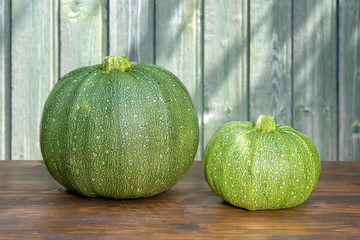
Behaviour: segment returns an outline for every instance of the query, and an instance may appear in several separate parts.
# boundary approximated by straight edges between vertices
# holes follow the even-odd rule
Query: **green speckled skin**
[[[209,185],[215,193],[232,205],[250,210],[258,210],[287,208],[297,206],[306,200],[313,191],[318,181],[321,169],[319,155],[312,141],[306,136],[288,126],[276,125],[276,130],[267,132],[257,129],[253,123],[247,122],[231,122],[220,128],[213,136],[205,149],[204,158],[204,174]]]
[[[41,124],[40,142],[42,155],[49,171],[58,182],[67,188],[89,197],[95,197],[100,196],[119,199],[126,199],[153,196],[169,188],[181,179],[188,170],[192,164],[197,150],[199,138],[199,128],[194,108],[188,92],[176,76],[164,69],[155,65],[139,64],[132,63],[131,67],[122,72],[116,68],[108,72],[103,70],[101,65],[79,68],[62,77],[52,90],[45,104]]]

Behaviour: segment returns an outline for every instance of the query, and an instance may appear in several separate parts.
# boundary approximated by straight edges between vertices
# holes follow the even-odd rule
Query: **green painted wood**
[[[67,1],[61,1],[60,8],[60,73],[61,76],[79,67],[92,65],[101,63],[103,59],[107,54],[107,1],[105,0],[96,1],[88,0],[71,0]]]
[[[201,53],[201,0],[192,1],[187,0],[185,1],[156,1],[155,26],[156,31],[155,42],[155,46],[156,64],[163,67],[176,75],[188,89],[194,103],[198,118],[200,130],[202,127],[203,96],[202,91],[203,87]],[[195,159],[202,159],[203,147],[203,138],[201,134],[198,151]]]
[[[228,122],[233,121],[241,121],[248,120],[248,97],[247,93],[248,59],[248,1],[232,1],[211,0],[204,2],[204,105],[204,113],[203,117],[204,127],[204,144],[206,145],[211,137],[219,127]]]
[[[275,116],[278,123],[283,125],[291,125],[291,119],[292,82],[291,75],[292,61],[291,57],[292,45],[291,27],[292,27],[292,0],[274,0],[270,1],[266,0],[253,0],[250,4],[250,66],[249,87],[250,91],[249,102],[250,121],[254,122],[260,114],[272,115]]]
[[[115,0],[109,0],[109,54],[116,55],[125,54],[129,60],[142,63],[154,63],[154,0],[143,1],[139,0],[133,1],[123,0],[119,1]]]
[[[360,1],[354,0],[340,0],[339,17],[339,98],[339,160],[360,160]]]
[[[11,65],[10,60],[10,0],[0,0],[0,66],[0,160],[5,160],[11,158],[11,148],[10,144],[11,138],[11,118],[10,120],[11,112],[11,100],[10,95],[11,87],[10,80],[10,74]]]
[[[337,84],[337,55],[336,20],[336,0],[324,0],[316,1],[309,0],[305,1],[294,1],[294,19],[293,56],[294,60],[293,71],[294,96],[293,103],[293,127],[302,132],[312,139],[318,149],[321,160],[337,160]]]
[[[37,1],[26,0],[26,1],[13,0],[11,4],[11,35],[11,69],[12,85],[11,100],[12,110],[11,115],[12,119],[11,128],[12,134],[11,138],[12,142],[12,159],[16,159],[32,160],[41,159],[41,155],[39,145],[39,133],[40,119],[44,103],[56,79],[57,75],[56,62],[54,50],[57,48],[54,45],[56,35],[54,29],[54,24],[56,24],[56,1],[52,2],[47,0]]]
[[[201,129],[200,147],[196,158],[201,159],[204,147],[218,128],[227,122],[235,120],[255,120],[260,113],[274,115],[280,124],[288,124],[308,135],[314,142],[318,149],[322,160],[360,160],[360,82],[359,43],[360,27],[359,12],[360,6],[358,0],[306,0],[302,1],[282,0],[278,1],[252,0],[233,1],[217,0],[176,1],[74,0],[60,1],[0,0],[0,159],[40,159],[38,136],[39,121],[43,103],[49,91],[60,76],[78,67],[100,63],[106,54],[125,54],[133,61],[155,63],[168,69],[178,75],[189,91],[195,104]]]

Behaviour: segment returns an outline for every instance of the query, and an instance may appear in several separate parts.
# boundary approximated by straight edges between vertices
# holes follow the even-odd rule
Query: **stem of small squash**
[[[114,69],[118,69],[122,72],[124,72],[127,68],[131,67],[131,65],[129,61],[125,55],[116,55],[114,56],[108,56],[104,58],[103,65],[103,70],[107,71],[108,72],[112,71]]]
[[[272,116],[260,115],[257,120],[255,124],[255,128],[259,130],[264,132],[268,132],[276,130],[276,125],[275,118]]]

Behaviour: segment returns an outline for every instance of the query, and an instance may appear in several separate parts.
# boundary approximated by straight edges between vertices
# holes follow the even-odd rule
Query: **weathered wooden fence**
[[[360,0],[183,0],[62,0],[0,0],[0,159],[41,159],[39,144],[39,125],[43,104],[50,90],[62,75],[80,66],[100,63],[103,57],[110,54],[126,54],[131,61],[157,64],[175,73],[187,87],[192,96],[198,115],[201,132],[200,146],[197,158],[201,159],[202,152],[212,134],[224,123],[235,120],[255,120],[260,113],[275,115],[278,123],[290,125],[308,135],[315,143],[323,160],[360,160]]]

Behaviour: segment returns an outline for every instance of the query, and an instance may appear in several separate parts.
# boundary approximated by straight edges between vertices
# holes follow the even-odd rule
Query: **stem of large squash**
[[[104,58],[103,65],[103,70],[107,71],[108,72],[112,71],[114,69],[118,69],[122,72],[124,72],[127,68],[131,67],[131,65],[129,61],[125,55],[116,55],[114,56],[108,56]]]
[[[257,120],[255,124],[255,128],[256,128],[261,131],[266,132],[274,131],[276,129],[276,125],[275,118],[272,116],[260,115]]]

